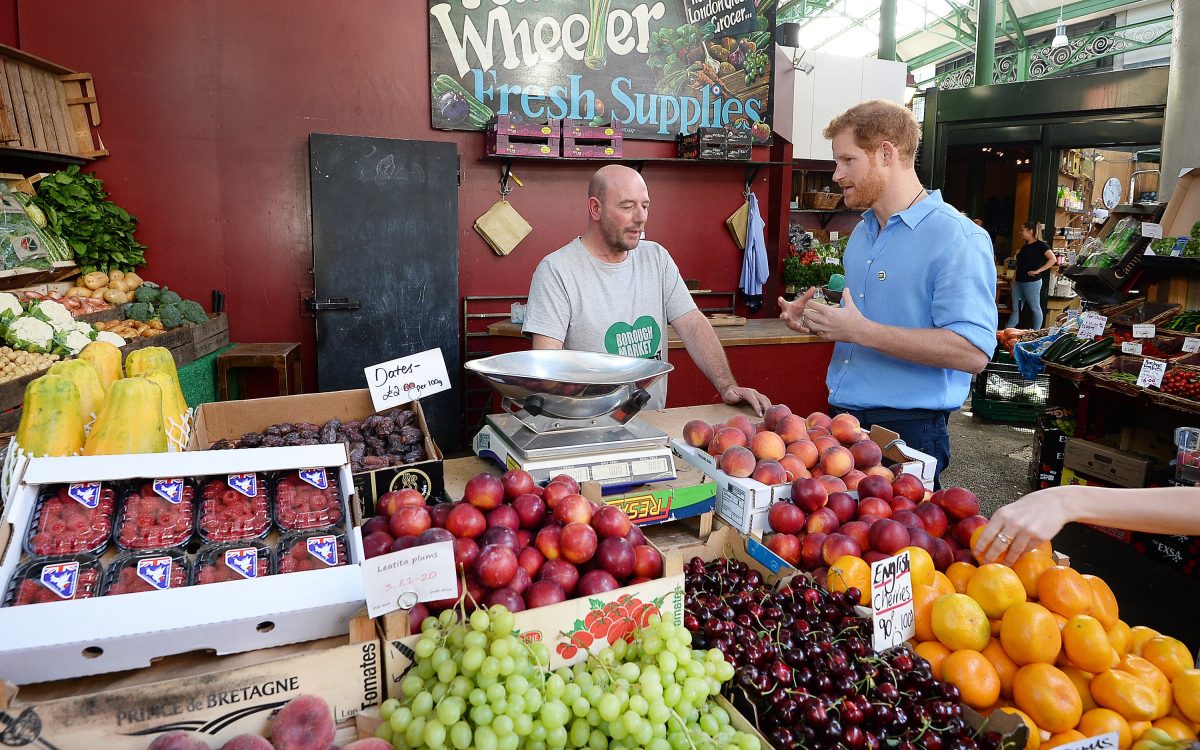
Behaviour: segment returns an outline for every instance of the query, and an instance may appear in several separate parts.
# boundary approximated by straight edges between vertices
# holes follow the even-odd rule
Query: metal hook
[[[511,192],[511,188],[509,182],[511,175],[511,162],[505,161],[502,166],[501,172],[499,192],[502,198],[507,196]]]

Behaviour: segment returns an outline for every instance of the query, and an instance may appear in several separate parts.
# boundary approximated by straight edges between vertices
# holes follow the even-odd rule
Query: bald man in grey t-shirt
[[[711,324],[697,308],[668,252],[659,244],[640,240],[649,210],[648,190],[639,173],[627,167],[609,164],[596,172],[589,184],[589,222],[584,234],[542,260],[533,277],[523,331],[532,335],[533,349],[571,349],[666,360],[668,323],[674,327],[691,356],[727,404],[746,402],[760,416],[771,402],[757,390],[738,386]],[[666,379],[652,386],[649,408],[663,409],[666,401]]]

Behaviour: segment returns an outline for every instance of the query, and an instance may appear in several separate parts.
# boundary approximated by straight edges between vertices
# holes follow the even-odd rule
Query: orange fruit
[[[1148,627],[1139,625],[1140,626],[1133,626],[1130,630],[1130,645],[1128,653],[1136,655],[1140,655],[1144,644],[1153,637],[1161,635],[1158,631]]]
[[[844,555],[836,560],[828,570],[826,580],[828,590],[832,592],[843,592],[852,587],[857,588],[860,593],[860,605],[867,606],[870,602],[871,580],[869,564],[861,558],[851,555]]]
[[[976,566],[970,563],[960,561],[956,561],[947,568],[945,574],[952,583],[957,593],[963,594],[967,593],[967,583],[972,574],[977,570]]]
[[[935,566],[929,553],[924,549],[913,546],[903,547],[901,552],[908,551],[910,559],[911,578],[913,585],[932,585]]]
[[[1116,652],[1112,647],[1102,624],[1096,618],[1086,615],[1076,615],[1068,621],[1062,632],[1063,648],[1071,663],[1086,672],[1096,673],[1112,668],[1118,660]]]
[[[1053,663],[1062,647],[1061,632],[1052,614],[1040,604],[1031,602],[1023,602],[1010,607],[1001,620],[1000,642],[1005,651],[1014,662],[1020,665],[1035,663]]]
[[[961,649],[946,656],[942,662],[942,680],[956,686],[959,690],[962,702],[973,708],[980,709],[992,705],[1000,696],[1001,682],[997,671],[990,661],[979,651],[968,649]]]
[[[969,538],[969,543],[968,548],[974,557],[978,560],[978,556],[975,552],[977,543],[985,527],[979,527],[972,532]],[[987,549],[990,550],[994,546],[998,550],[1006,548],[1008,545],[1000,545],[998,538],[993,538]]]
[[[1187,646],[1177,639],[1169,636],[1156,636],[1144,642],[1140,656],[1155,666],[1165,675],[1168,680],[1173,680],[1178,674],[1195,667],[1195,661]]]
[[[1094,610],[1090,613],[1101,622],[1106,630],[1112,627],[1119,621],[1119,608],[1116,598],[1111,589],[1104,580],[1093,575],[1083,574],[1083,578],[1091,587],[1093,594]]]
[[[1090,683],[1090,691],[1096,703],[1103,707],[1112,709],[1123,716],[1128,721],[1146,721],[1157,717],[1158,705],[1158,697],[1153,687],[1143,679],[1128,672],[1116,669],[1110,669],[1095,675]]]
[[[1116,668],[1139,677],[1153,688],[1158,698],[1158,709],[1154,718],[1167,715],[1171,706],[1171,682],[1166,677],[1164,673],[1147,660],[1135,655],[1127,655],[1121,658]]]
[[[1125,718],[1113,710],[1104,708],[1094,708],[1083,713],[1077,728],[1085,737],[1092,737],[1115,731],[1118,735],[1118,750],[1125,750],[1132,744],[1133,740],[1130,728]]]
[[[1153,727],[1152,726],[1150,721],[1143,720],[1141,721],[1130,721],[1129,724],[1131,732],[1131,735],[1135,743],[1141,739],[1145,731]]]
[[[1082,714],[1082,700],[1070,678],[1056,667],[1041,662],[1020,667],[1014,679],[1013,695],[1016,705],[1030,717],[1038,727],[1053,734],[1068,731],[1077,725]]]
[[[1040,730],[1030,717],[1018,708],[1008,706],[997,708],[998,711],[1017,716],[1025,724],[1028,729],[1028,735],[1023,750],[1039,750],[1041,742]]]
[[[963,649],[983,650],[990,639],[990,628],[987,617],[978,603],[969,596],[955,593],[943,595],[934,602],[931,614],[932,629],[937,639],[952,651]]]
[[[1175,705],[1186,718],[1194,722],[1200,722],[1200,669],[1187,669],[1175,677],[1172,682],[1173,696]]]
[[[1085,734],[1073,729],[1051,735],[1041,746],[1041,750],[1048,750],[1051,748],[1085,739]]]
[[[999,638],[1000,630],[1002,622],[1000,619],[990,619],[989,621],[990,633],[993,638]]]
[[[981,653],[990,661],[996,670],[1001,682],[1001,695],[1009,698],[1012,694],[1013,678],[1020,667],[1007,655],[997,638],[992,638]]]
[[[1080,614],[1090,614],[1095,605],[1091,586],[1076,570],[1062,566],[1054,566],[1043,572],[1037,581],[1038,601],[1048,609],[1067,618]]]
[[[950,579],[943,572],[934,570],[932,587],[936,589],[941,593],[959,593]]]
[[[1094,709],[1099,707],[1091,696],[1090,689],[1090,682],[1093,676],[1091,673],[1085,672],[1074,666],[1070,665],[1059,667],[1072,681],[1080,695],[1084,712]]]
[[[1028,598],[1032,599],[1037,597],[1037,580],[1044,571],[1055,566],[1050,554],[1038,549],[1034,549],[1026,552],[1017,558],[1012,567],[1024,586]]]
[[[1001,564],[993,563],[978,567],[968,580],[966,593],[979,603],[989,618],[1000,618],[1008,608],[1014,604],[1026,601],[1026,594],[1023,584],[1012,568]]]
[[[1152,726],[1166,732],[1173,738],[1177,740],[1188,740],[1193,741],[1197,740],[1197,734],[1188,724],[1181,720],[1173,717],[1164,717],[1153,721]]]
[[[1114,625],[1107,629],[1107,633],[1110,643],[1119,655],[1123,656],[1129,652],[1132,639],[1131,628],[1122,620],[1118,620]]]
[[[931,586],[915,585],[913,589],[913,598],[915,629],[915,637],[917,641],[922,642],[933,641],[936,637],[933,632],[931,622],[932,605],[942,594]]]
[[[942,673],[942,668],[943,662],[947,656],[951,654],[950,650],[936,640],[932,640],[920,643],[914,649],[915,653],[925,659],[930,665],[931,671],[935,679],[943,680]]]

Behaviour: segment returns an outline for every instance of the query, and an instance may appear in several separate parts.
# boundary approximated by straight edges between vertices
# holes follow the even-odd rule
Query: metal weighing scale
[[[501,394],[503,413],[487,415],[485,425],[471,442],[475,454],[507,468],[522,468],[540,482],[565,473],[580,481],[597,481],[606,493],[630,486],[676,478],[668,435],[635,418],[637,413],[649,400],[648,388],[673,369],[670,364],[655,360],[567,350],[532,350],[502,354],[466,363],[465,367],[485,379]]]

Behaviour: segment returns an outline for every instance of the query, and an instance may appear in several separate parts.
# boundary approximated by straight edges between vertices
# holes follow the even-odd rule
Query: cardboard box
[[[1119,486],[1134,488],[1145,486],[1146,479],[1153,461],[1143,456],[1123,451],[1118,448],[1119,436],[1110,436],[1099,441],[1090,441],[1077,438],[1070,438],[1065,446],[1064,467],[1102,479]]]
[[[1140,553],[1178,569],[1190,575],[1195,575],[1200,567],[1200,539],[1195,537],[1134,532],[1130,544]]]
[[[365,604],[362,576],[357,563],[327,569],[268,576],[264,578],[139,593],[2,608],[0,616],[0,677],[19,685],[145,667],[158,657],[205,649],[223,655],[344,634],[350,618]],[[22,557],[22,541],[41,485],[88,481],[116,481],[134,478],[193,477],[340,465],[338,481],[343,503],[353,509],[352,482],[343,445],[133,455],[33,459],[28,463],[21,486],[0,525],[0,588],[6,589]],[[347,512],[347,551],[352,563],[362,560],[361,542]]]
[[[335,417],[343,422],[362,419],[376,413],[367,389],[308,394],[258,399],[205,403],[196,409],[189,450],[205,450],[214,442],[221,439],[235,440],[246,432],[257,432],[273,424],[298,421],[322,424]],[[425,437],[425,450],[429,460],[421,462],[354,474],[354,484],[364,515],[370,515],[378,496],[394,489],[410,488],[420,490],[429,500],[441,497],[444,485],[442,453],[430,435],[419,400],[409,404]]]
[[[1163,226],[1163,237],[1190,237],[1191,228],[1200,218],[1200,167],[1189,167],[1181,170],[1166,208],[1159,223]]]
[[[127,673],[20,687],[7,683],[0,698],[0,722],[32,748],[103,748],[107,750],[143,750],[158,736],[174,729],[184,729],[199,735],[208,746],[218,747],[238,734],[268,735],[272,717],[284,703],[301,694],[318,695],[330,704],[337,726],[335,741],[340,746],[356,739],[355,715],[381,701],[384,674],[381,643],[374,636],[373,626],[368,620],[364,638],[355,637],[363,629],[351,627],[351,643],[341,637],[223,657],[204,654],[187,654],[165,659],[145,669]]]

